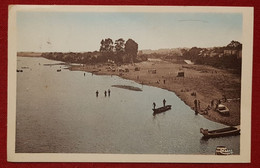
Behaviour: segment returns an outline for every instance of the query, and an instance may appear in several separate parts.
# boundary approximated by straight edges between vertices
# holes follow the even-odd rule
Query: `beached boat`
[[[171,109],[171,105],[166,105],[166,106],[154,109],[153,108],[154,113],[152,114],[156,114],[164,112]]]
[[[216,110],[222,115],[227,116],[229,116],[230,115],[229,110],[225,105],[221,104],[219,104]]]
[[[240,126],[232,126],[230,127],[223,128],[221,129],[213,130],[209,131],[208,129],[205,129],[201,128],[200,130],[200,134],[201,132],[204,136],[204,138],[209,138],[220,137],[224,136],[239,135],[240,133]]]

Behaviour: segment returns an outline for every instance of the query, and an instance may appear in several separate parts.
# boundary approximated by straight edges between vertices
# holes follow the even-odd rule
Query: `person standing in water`
[[[164,108],[165,107],[166,101],[164,98],[163,103]]]
[[[110,89],[108,89],[108,95],[110,98]]]
[[[107,91],[104,92],[106,98],[107,95]]]
[[[97,98],[99,93],[97,89],[96,94],[96,96]]]
[[[153,104],[153,109],[155,109],[156,105],[154,101]]]

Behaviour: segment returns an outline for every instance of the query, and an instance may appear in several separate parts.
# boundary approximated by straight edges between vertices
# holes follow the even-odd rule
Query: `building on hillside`
[[[211,57],[219,56],[219,53],[216,53],[215,50],[212,50],[209,55]]]
[[[239,58],[237,59],[242,58],[242,50],[232,49],[225,49],[224,52],[224,56],[236,55],[236,57]]]
[[[190,60],[185,60],[183,61],[187,64],[189,64],[193,65],[195,63]]]
[[[236,55],[237,54],[237,50],[235,49],[227,49],[225,50],[224,51],[224,55]]]
[[[224,56],[226,56],[235,55],[238,59],[242,58],[242,44],[240,42],[236,41],[232,40],[234,41],[229,42],[231,43],[227,45],[224,50]]]

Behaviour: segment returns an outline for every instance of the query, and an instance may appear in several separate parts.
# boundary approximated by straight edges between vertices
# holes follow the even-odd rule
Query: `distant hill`
[[[24,57],[38,57],[42,56],[42,53],[40,52],[17,52],[17,56]]]

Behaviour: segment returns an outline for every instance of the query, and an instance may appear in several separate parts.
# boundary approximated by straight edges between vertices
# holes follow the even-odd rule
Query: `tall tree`
[[[103,53],[105,52],[108,53],[109,52],[113,52],[113,46],[114,48],[113,44],[113,40],[109,38],[108,38],[104,40],[102,39],[103,40],[99,43],[101,44],[100,48],[100,52],[104,52]]]
[[[136,60],[138,49],[138,45],[134,40],[130,39],[128,39],[125,44],[125,50],[126,54],[130,56],[132,61],[132,62]]]
[[[102,52],[102,57],[101,61],[107,61],[109,59],[113,59],[114,54],[113,51],[114,46],[113,45],[113,40],[109,38],[108,38],[104,40],[102,39],[103,40],[99,43],[101,44],[100,49],[101,54]]]
[[[115,46],[116,60],[118,62],[123,62],[123,56],[125,52],[125,40],[121,38],[115,41]]]
[[[125,49],[125,40],[121,38],[115,41],[115,49],[116,53],[123,53]]]

